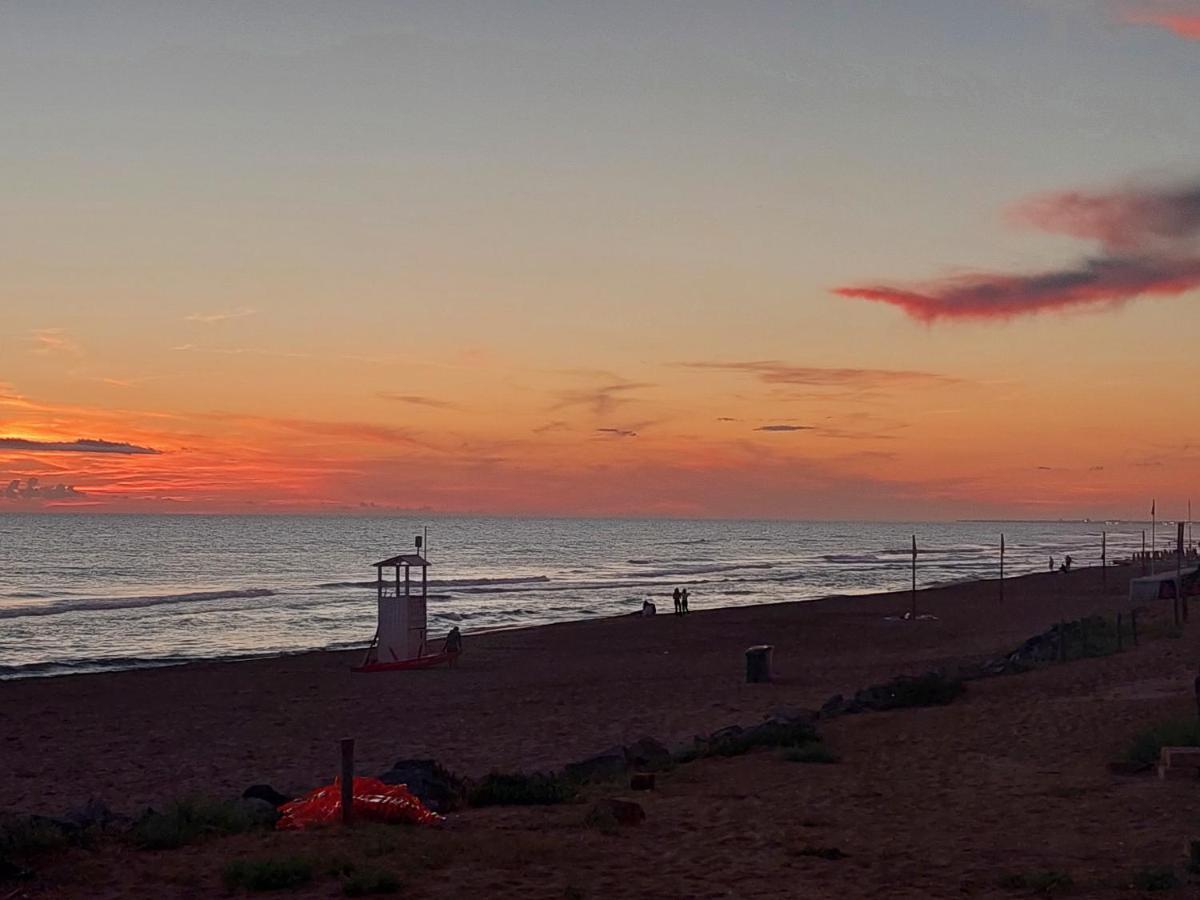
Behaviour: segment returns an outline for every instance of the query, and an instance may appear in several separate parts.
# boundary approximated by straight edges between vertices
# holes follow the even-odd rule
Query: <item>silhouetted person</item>
[[[449,664],[452,669],[455,665],[457,657],[461,652],[463,645],[463,641],[461,633],[457,625],[452,627],[445,640],[443,650],[449,657]]]
[[[1054,560],[1053,556],[1049,556],[1049,572],[1053,572],[1055,568],[1054,564]]]
[[[679,588],[677,587],[673,590],[674,611],[676,615],[682,615],[683,611],[682,602],[682,594]]]
[[[682,614],[687,614],[689,610],[688,608],[689,592],[685,587],[681,592],[680,601],[681,610]]]
[[[1066,555],[1061,570],[1065,573],[1070,573],[1073,561],[1070,555]]]

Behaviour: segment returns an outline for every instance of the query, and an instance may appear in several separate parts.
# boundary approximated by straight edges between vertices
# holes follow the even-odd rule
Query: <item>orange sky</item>
[[[722,4],[549,13],[515,2],[508,17],[464,16],[443,4],[345,9],[300,2],[304,15],[221,6],[74,20],[72,29],[32,7],[8,12],[0,37],[0,79],[15,89],[0,262],[0,511],[380,512],[832,518],[1145,517],[1155,496],[1161,517],[1181,516],[1200,478],[1196,335],[1200,335],[1200,194],[1194,163],[1200,125],[1193,108],[1196,55],[1188,3],[971,4],[917,0],[903,10],[847,4],[757,4],[743,17]]]

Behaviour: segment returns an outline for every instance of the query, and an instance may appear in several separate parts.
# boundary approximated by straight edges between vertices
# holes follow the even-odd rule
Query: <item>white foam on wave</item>
[[[11,608],[0,608],[0,619],[61,615],[76,612],[108,611],[143,608],[171,604],[275,596],[275,591],[263,587],[237,590],[211,591],[163,595],[102,598],[83,598],[57,601],[53,603],[33,607]]]

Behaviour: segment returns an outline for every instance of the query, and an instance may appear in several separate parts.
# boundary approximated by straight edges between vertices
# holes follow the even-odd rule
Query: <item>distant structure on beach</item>
[[[377,571],[377,630],[368,648],[363,664],[352,670],[358,672],[388,671],[431,667],[450,660],[447,652],[428,653],[427,640],[428,561],[420,552],[423,541],[419,535],[416,539],[416,552],[400,554],[373,564]],[[414,577],[413,569],[419,570],[419,584]]]

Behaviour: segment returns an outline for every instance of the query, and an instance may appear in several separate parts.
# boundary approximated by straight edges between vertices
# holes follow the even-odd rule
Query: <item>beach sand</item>
[[[1104,589],[1098,569],[1009,579],[1001,602],[995,581],[920,591],[919,610],[936,621],[889,621],[909,607],[908,593],[707,611],[697,595],[691,616],[626,617],[472,636],[458,668],[364,676],[348,672],[356,654],[317,653],[284,658],[0,683],[0,809],[56,813],[94,797],[129,813],[188,794],[235,795],[250,783],[267,782],[290,794],[327,782],[336,774],[338,738],[356,737],[360,773],[377,774],[401,757],[432,757],[465,775],[493,770],[551,768],[648,734],[672,746],[731,723],[752,724],[778,706],[819,707],[828,696],[898,676],[996,655],[1063,619],[1127,609],[1128,569],[1111,569]],[[636,795],[649,815],[645,824],[612,837],[581,825],[587,806],[487,809],[454,816],[449,832],[400,831],[402,842],[375,860],[406,859],[406,896],[557,897],[1013,896],[996,885],[1002,874],[1040,868],[1068,870],[1096,896],[1131,896],[1120,885],[1138,865],[1180,864],[1184,838],[1200,838],[1200,784],[1111,775],[1106,767],[1137,729],[1163,716],[1194,711],[1191,690],[1200,626],[1180,639],[1149,639],[1126,653],[971,683],[966,697],[948,706],[843,717],[819,726],[843,763],[823,766],[789,763],[773,752],[692,763],[660,777],[656,792]],[[162,854],[126,850],[76,851],[50,866],[25,892],[28,897],[202,897],[220,893],[220,864],[234,855],[301,848],[313,853],[357,852],[353,837],[336,830],[315,835],[247,835]],[[774,684],[745,684],[743,650],[760,642],[776,645]],[[427,871],[404,855],[440,842],[451,856]],[[848,858],[834,862],[800,854],[805,846],[838,847]],[[325,880],[297,896],[336,896],[337,883]],[[1142,628],[1162,631],[1162,611]]]

